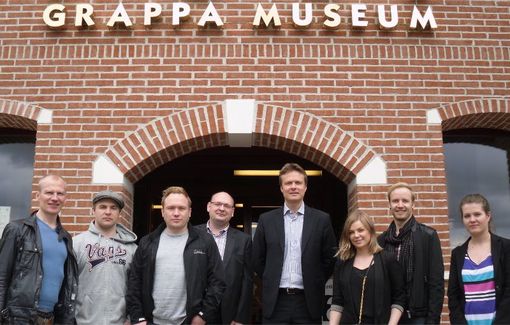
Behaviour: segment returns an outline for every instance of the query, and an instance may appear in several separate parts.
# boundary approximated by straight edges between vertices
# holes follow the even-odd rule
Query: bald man
[[[207,223],[196,227],[208,232],[214,239],[218,247],[225,273],[226,290],[221,303],[220,311],[216,318],[212,323],[223,324],[248,324],[252,322],[250,318],[253,282],[253,273],[251,265],[251,253],[252,247],[251,238],[249,235],[231,227],[229,223],[234,214],[235,207],[234,200],[231,195],[225,192],[219,192],[212,195],[207,205],[207,210],[209,214],[209,219]]]
[[[39,189],[36,194],[36,198],[39,203],[39,210],[35,211],[27,218],[10,222],[4,230],[0,243],[0,313],[3,322],[9,324],[34,324],[41,325],[64,324],[74,324],[75,302],[77,287],[77,266],[70,235],[61,225],[59,215],[66,200],[66,183],[61,177],[54,175],[49,175],[39,180]]]

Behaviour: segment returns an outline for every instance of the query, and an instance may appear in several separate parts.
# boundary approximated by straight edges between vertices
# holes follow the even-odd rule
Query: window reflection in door
[[[510,132],[476,129],[449,131],[444,133],[444,146],[447,183],[451,246],[456,247],[467,239],[468,235],[462,224],[458,205],[463,196],[473,193],[479,193],[488,198],[491,207],[493,217],[492,224],[492,231],[505,237],[510,237],[510,216],[508,212],[510,208],[510,179],[509,175],[510,165]]]
[[[0,232],[3,231],[2,223],[7,221],[26,217],[30,211],[34,159],[35,139],[35,132],[26,130],[16,129],[0,128]]]

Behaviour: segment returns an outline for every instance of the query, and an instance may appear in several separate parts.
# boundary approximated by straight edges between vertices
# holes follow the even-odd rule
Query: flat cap
[[[108,190],[107,190],[96,193],[93,198],[93,204],[95,204],[100,201],[105,199],[109,199],[113,201],[118,205],[119,209],[122,209],[124,206],[124,201],[121,195],[115,192]]]

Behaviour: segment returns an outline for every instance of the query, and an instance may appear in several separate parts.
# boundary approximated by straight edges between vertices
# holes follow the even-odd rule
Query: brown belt
[[[54,323],[54,314],[51,312],[47,312],[37,311],[37,319],[36,324],[39,325],[53,325]]]

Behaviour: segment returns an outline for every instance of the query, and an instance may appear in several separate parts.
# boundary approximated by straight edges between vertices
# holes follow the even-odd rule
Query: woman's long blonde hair
[[[344,261],[349,259],[355,256],[356,252],[355,247],[351,243],[349,236],[351,225],[357,221],[360,221],[370,234],[371,238],[369,245],[369,249],[370,253],[374,254],[381,251],[382,247],[378,244],[376,235],[375,226],[372,220],[368,215],[368,214],[360,210],[355,210],[349,215],[344,224],[339,243],[339,249],[335,256]]]

